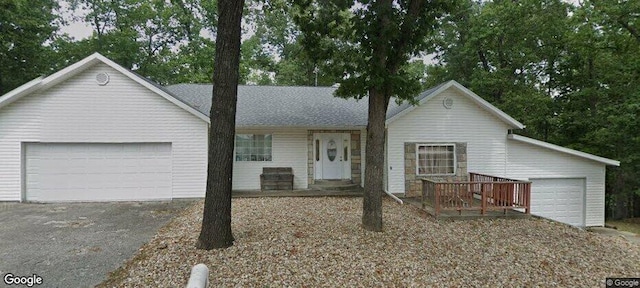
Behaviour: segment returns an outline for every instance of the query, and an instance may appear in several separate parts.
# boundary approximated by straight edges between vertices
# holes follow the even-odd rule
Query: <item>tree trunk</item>
[[[5,94],[4,88],[3,77],[2,78],[3,74],[1,70],[0,72],[0,96]]]
[[[363,201],[363,214],[362,219],[363,227],[367,230],[379,232],[382,231],[382,201],[384,164],[385,126],[387,106],[391,97],[384,92],[372,87],[369,92],[367,138],[365,158],[365,177]]]
[[[201,232],[195,246],[199,249],[207,249],[232,247],[234,239],[231,228],[231,198],[233,158],[235,131],[235,121],[239,72],[240,45],[241,35],[241,19],[244,1],[224,0],[218,2],[219,21],[216,39],[215,66],[213,77],[214,86],[210,114],[211,123],[209,131],[208,162],[208,170],[204,211]]]

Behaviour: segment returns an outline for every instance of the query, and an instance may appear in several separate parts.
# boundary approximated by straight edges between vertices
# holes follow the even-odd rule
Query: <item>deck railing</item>
[[[474,210],[479,211],[483,216],[487,211],[494,210],[502,210],[507,214],[507,210],[516,209],[523,209],[525,214],[530,214],[530,200],[531,182],[510,179],[475,173],[469,173],[469,181],[455,181],[447,182],[424,178],[422,181],[423,185],[422,190],[422,205],[432,206],[435,210],[435,214],[438,215],[444,210],[452,210],[457,211],[461,214],[464,210]]]

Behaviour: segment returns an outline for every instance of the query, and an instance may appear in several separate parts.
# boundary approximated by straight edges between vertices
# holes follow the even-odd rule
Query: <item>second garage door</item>
[[[155,200],[170,199],[172,194],[171,151],[171,143],[34,143],[26,145],[25,162],[26,183],[25,192],[27,201],[51,202],[62,201],[116,201],[139,200]]]
[[[532,183],[531,202],[531,213],[539,216],[575,226],[584,226],[584,221],[585,217],[584,210],[585,181],[581,178],[567,178],[565,179],[531,179]]]

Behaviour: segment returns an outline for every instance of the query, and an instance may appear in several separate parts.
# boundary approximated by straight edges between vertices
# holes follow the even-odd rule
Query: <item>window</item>
[[[451,144],[417,144],[417,175],[455,175],[455,145]]]
[[[235,155],[236,161],[272,161],[272,135],[268,134],[264,135],[256,134],[236,134]]]

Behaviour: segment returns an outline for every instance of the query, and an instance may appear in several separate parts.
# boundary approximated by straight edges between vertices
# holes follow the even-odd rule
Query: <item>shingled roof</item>
[[[359,100],[338,98],[333,95],[337,87],[269,86],[255,86],[239,85],[238,90],[238,98],[236,120],[236,125],[240,127],[278,126],[293,127],[363,127],[367,125],[368,98],[364,98]],[[165,87],[165,90],[205,115],[209,115],[211,104],[212,84],[178,84]],[[387,120],[411,106],[408,102],[399,105],[392,101],[388,109]],[[415,100],[419,101],[423,99],[439,88],[442,84],[421,93]]]
[[[240,127],[255,126],[337,127],[354,126],[367,126],[367,102],[350,100],[334,97],[333,93],[336,88],[328,87],[297,87],[275,86],[250,86],[240,85],[238,89],[238,96],[236,120],[236,125]],[[168,91],[204,114],[209,115],[211,105],[212,85],[196,84],[178,84],[166,87]]]

